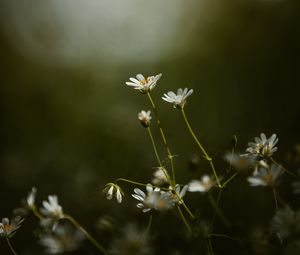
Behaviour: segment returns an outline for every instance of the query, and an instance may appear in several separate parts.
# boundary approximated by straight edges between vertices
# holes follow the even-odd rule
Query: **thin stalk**
[[[153,100],[149,92],[147,94],[157,120],[157,124],[159,128],[162,139],[165,147],[167,151],[168,157],[170,161],[172,174],[172,181],[173,181],[172,185],[174,188],[176,183],[175,176],[175,172],[173,158],[174,157],[171,152],[167,141],[163,130],[161,126],[161,125],[157,110]]]
[[[222,188],[222,185],[221,185],[215,169],[214,165],[212,161],[212,159],[208,154],[198,139],[193,130],[186,116],[185,112],[183,108],[181,108],[182,115],[189,130],[189,131],[200,149],[203,154],[204,157],[209,163],[213,173],[217,181],[218,187],[221,188]]]
[[[279,209],[277,196],[275,187],[272,187],[273,194],[274,198],[276,211]]]
[[[221,189],[218,195],[217,201],[217,203],[210,192],[209,195],[209,200],[211,204],[215,211],[214,212],[213,220],[212,222],[212,226],[214,225],[215,217],[217,213],[219,217],[224,224],[225,225],[229,228],[230,228],[230,224],[229,222],[221,210],[219,206],[219,204],[221,196]]]
[[[182,220],[186,226],[190,233],[192,233],[192,230],[187,221],[181,210],[180,206],[177,206],[177,208],[181,217]]]
[[[44,219],[44,218],[38,211],[35,206],[32,208],[33,215],[34,214],[40,221]]]
[[[146,229],[146,233],[148,233],[150,230],[152,222],[152,213],[149,218],[149,221]]]
[[[155,155],[159,165],[161,168],[166,178],[170,184],[171,186],[172,184],[172,180],[170,180],[170,178],[166,171],[166,170],[163,166],[159,156],[155,142],[150,127],[148,127],[147,130],[150,137],[151,142],[154,150]]]
[[[233,179],[238,175],[239,171],[236,172],[222,184],[222,188],[223,188]]]
[[[208,240],[208,251],[209,255],[214,255],[214,254],[211,241],[209,237]]]
[[[68,220],[77,228],[81,231],[94,246],[105,255],[109,255],[102,245],[97,241],[83,228],[72,216],[68,215],[63,215],[65,216],[64,218]]]
[[[280,167],[286,172],[290,175],[298,179],[299,179],[299,176],[298,176],[294,173],[283,167],[283,166],[273,159],[273,157],[270,158],[273,163]]]
[[[133,181],[126,179],[122,178],[118,178],[117,180],[116,178],[116,182],[117,184],[120,180],[121,181],[137,185],[146,187],[149,185],[147,184],[142,183],[134,181]],[[152,184],[152,187],[157,188],[161,188],[159,189],[168,191],[171,189],[161,187],[153,186]]]
[[[6,237],[6,240],[8,245],[10,249],[14,255],[18,255],[14,249],[13,248],[8,237]]]
[[[230,236],[224,234],[220,234],[212,233],[207,235],[208,238],[213,237],[217,237],[224,238],[236,241],[239,241],[239,239],[234,238]]]

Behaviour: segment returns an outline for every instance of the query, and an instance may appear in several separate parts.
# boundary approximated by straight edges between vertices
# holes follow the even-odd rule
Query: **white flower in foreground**
[[[48,198],[49,201],[44,201],[42,202],[43,206],[43,208],[41,208],[41,212],[47,217],[53,218],[57,219],[65,217],[64,216],[62,208],[58,203],[58,199],[56,195],[49,195]]]
[[[177,108],[175,107],[182,109],[184,106],[186,102],[187,97],[189,97],[193,92],[193,90],[188,90],[188,88],[182,89],[183,88],[179,88],[177,91],[177,95],[172,91],[170,91],[164,94],[165,95],[161,98],[165,101],[173,104],[174,108]]]
[[[279,238],[285,239],[289,237],[294,234],[299,234],[300,232],[300,211],[295,212],[288,206],[286,206],[286,207],[278,211],[273,218],[272,222],[271,223],[271,230],[276,233],[281,237]]]
[[[83,234],[80,231],[73,228],[68,225],[63,226],[59,224],[52,233],[41,235],[39,243],[43,246],[45,247],[45,249],[46,253],[51,254],[61,254],[65,252],[68,252],[73,251],[77,249],[80,243],[84,238]]]
[[[137,74],[136,77],[137,78],[129,78],[130,81],[126,82],[126,85],[131,86],[135,89],[139,90],[142,93],[147,93],[151,91],[156,85],[157,81],[161,78],[162,74],[159,74],[155,76],[151,76],[146,78],[141,74]]]
[[[252,176],[247,179],[251,187],[252,186],[274,186],[276,183],[280,175],[283,174],[283,171],[281,167],[274,164],[273,164],[270,169],[262,168],[261,168]]]
[[[137,204],[138,209],[139,208],[143,208],[142,209],[143,212],[147,212],[151,210],[151,209],[162,210],[166,210],[171,208],[174,206],[174,202],[172,198],[171,197],[171,193],[162,191],[158,188],[152,188],[154,187],[150,184],[149,183],[146,187],[147,193],[146,195],[142,190],[141,190],[137,188],[133,189],[135,194],[132,194],[132,198],[133,197],[141,202]]]
[[[160,185],[164,184],[168,182],[168,180],[165,173],[167,173],[165,168],[163,169],[162,167],[158,167],[156,171],[153,174],[154,178],[152,179],[152,183],[155,185]]]
[[[203,175],[200,181],[198,180],[192,180],[188,185],[188,191],[191,192],[204,192],[202,193],[209,191],[214,185],[215,187],[215,179],[208,175]]]
[[[182,190],[179,184],[176,184],[175,189],[175,190],[177,194],[175,194],[172,192],[172,187],[170,186],[169,188],[171,191],[169,192],[172,199],[173,199],[174,203],[182,204],[182,201],[181,200],[185,195],[188,189],[188,185],[183,186]],[[179,194],[179,198],[178,196]]]
[[[34,187],[32,187],[32,190],[28,193],[27,200],[27,204],[28,208],[32,209],[35,208],[35,200],[37,189]]]
[[[138,118],[143,126],[146,127],[148,127],[150,124],[151,119],[152,119],[151,115],[151,111],[147,111],[147,112],[143,110],[139,113],[138,114]]]
[[[249,142],[248,145],[249,146],[246,150],[247,154],[244,155],[259,157],[259,158],[270,157],[274,154],[273,153],[277,151],[277,147],[274,146],[278,143],[278,139],[275,133],[269,138],[267,139],[265,134],[263,133],[261,133],[260,137],[255,137],[255,142]]]
[[[114,195],[116,198],[118,203],[120,203],[122,202],[122,198],[124,195],[124,193],[121,188],[117,185],[113,183],[108,183],[107,185],[106,183],[104,190],[102,191],[106,194],[106,198],[109,200],[111,200],[113,197]]]
[[[11,221],[7,218],[3,218],[1,223],[0,224],[0,236],[9,238],[12,237],[21,226],[21,223],[25,220],[20,217],[21,216],[17,216],[13,218],[12,217]]]

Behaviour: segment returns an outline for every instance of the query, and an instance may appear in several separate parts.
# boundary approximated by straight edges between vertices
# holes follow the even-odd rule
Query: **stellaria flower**
[[[154,75],[156,76],[152,76],[145,78],[142,74],[138,74],[137,73],[136,78],[129,78],[130,81],[126,82],[126,85],[131,86],[135,89],[139,90],[140,92],[144,94],[150,92],[156,85],[157,81],[161,78],[162,74]]]
[[[276,134],[274,134],[269,138],[267,139],[265,134],[261,132],[260,137],[255,137],[255,142],[249,142],[248,145],[249,146],[246,150],[247,154],[243,154],[245,155],[252,156],[260,158],[270,157],[274,154],[273,153],[277,151],[277,147],[274,146],[278,143],[278,139]]]
[[[167,173],[165,168],[161,167],[157,167],[155,172],[153,174],[154,178],[152,179],[152,183],[155,185],[160,185],[164,184],[168,182],[168,180],[165,173]]]
[[[278,179],[281,174],[282,176],[283,172],[282,167],[274,164],[268,169],[264,168],[260,168],[253,176],[248,177],[248,179],[247,179],[251,187],[252,186],[275,186]]]
[[[174,193],[174,191],[172,191],[172,187],[171,186],[169,187],[170,191],[169,191],[171,198],[174,202],[174,203],[181,204],[182,204],[182,199],[185,195],[188,189],[188,185],[183,186],[181,190],[181,186],[178,184],[176,184],[175,189],[175,190],[177,194]]]
[[[46,253],[51,254],[61,254],[65,252],[69,252],[73,251],[77,249],[80,243],[84,238],[83,234],[80,231],[73,228],[68,225],[58,225],[53,232],[41,235],[40,240],[40,244],[45,247],[45,249]]]
[[[215,187],[215,179],[208,175],[203,175],[200,181],[198,180],[192,180],[188,185],[188,191],[191,192],[204,192],[202,193],[209,191],[214,185]]]
[[[143,212],[147,212],[151,210],[151,209],[162,210],[166,210],[171,208],[174,206],[174,202],[172,198],[171,197],[171,193],[169,192],[165,192],[160,190],[160,188],[155,188],[150,184],[146,185],[147,195],[141,190],[137,188],[133,189],[135,194],[132,194],[132,198],[133,197],[141,202],[137,204],[137,207],[142,209]]]
[[[300,211],[295,212],[288,206],[286,206],[286,207],[277,211],[271,222],[271,230],[279,235],[280,238],[285,239],[289,238],[291,235],[300,233]]]
[[[19,216],[15,216],[17,217],[12,218],[11,221],[7,218],[3,218],[1,223],[0,224],[0,236],[9,238],[12,237],[21,226],[21,223],[25,220]]]
[[[126,225],[124,229],[122,231],[121,235],[112,242],[111,249],[109,250],[109,254],[114,255],[150,255],[155,254],[152,252],[154,252],[150,244],[151,239],[147,230],[143,230],[138,228],[135,224],[130,223]]]
[[[61,206],[59,205],[57,196],[55,195],[49,195],[48,198],[49,201],[44,201],[42,202],[43,206],[43,208],[41,208],[41,212],[47,217],[52,218],[59,219],[64,217],[63,210]]]
[[[172,91],[170,91],[164,94],[165,95],[161,98],[165,101],[173,104],[174,108],[177,108],[182,109],[184,106],[186,102],[187,97],[189,97],[193,92],[193,90],[192,89],[188,90],[188,88],[182,89],[183,88],[179,88],[177,91],[177,94],[176,94]]]
[[[147,128],[150,124],[151,119],[152,119],[151,115],[151,111],[147,111],[147,112],[143,110],[139,113],[138,114],[138,118],[143,126]]]
[[[117,185],[113,183],[108,183],[107,185],[106,183],[104,190],[102,191],[106,194],[106,198],[109,200],[111,200],[113,196],[115,196],[117,200],[118,203],[121,203],[122,201],[122,196],[124,196],[124,193],[121,188]]]
[[[224,159],[233,166],[233,168],[237,169],[238,170],[246,170],[254,166],[255,164],[255,160],[251,157],[240,155],[236,153],[227,152],[224,156]]]

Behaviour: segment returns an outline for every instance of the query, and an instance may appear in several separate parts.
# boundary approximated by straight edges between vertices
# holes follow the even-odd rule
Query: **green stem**
[[[165,147],[167,151],[168,157],[170,161],[172,173],[172,179],[174,188],[176,183],[175,176],[175,172],[173,158],[174,157],[171,152],[166,139],[163,129],[162,129],[158,114],[156,107],[152,98],[149,92],[147,94],[157,120],[157,124],[159,128],[162,139]]]
[[[14,255],[17,255],[16,251],[14,250],[10,242],[8,237],[6,237],[6,240],[10,249]]]
[[[143,183],[137,182],[122,178],[118,178],[117,180],[116,178],[116,185],[117,183],[117,182],[121,181],[137,185],[147,187],[148,185],[149,184],[145,184]],[[160,190],[164,190],[169,191],[171,189],[167,188],[159,187],[151,185],[153,186],[151,187],[162,189]]]
[[[166,170],[163,166],[159,156],[155,142],[150,128],[149,126],[147,129],[148,131],[148,135],[149,133],[150,138],[154,151],[155,155],[159,165],[161,168],[166,178],[170,184],[171,185],[172,185],[172,181],[171,181],[169,176],[166,171]]]
[[[181,111],[186,124],[189,130],[189,131],[200,149],[203,154],[204,158],[209,162],[210,166],[215,177],[219,188],[222,188],[222,185],[221,185],[215,169],[214,165],[212,161],[212,159],[208,154],[198,139],[193,130],[186,116],[185,112],[183,108],[181,108]]]
[[[273,194],[274,198],[276,211],[279,209],[277,196],[275,187],[272,187]]]
[[[298,176],[294,173],[285,168],[271,157],[272,158],[270,158],[273,163],[280,167],[286,172],[290,175],[298,179],[299,179],[299,176]]]
[[[239,171],[236,172],[228,179],[222,184],[222,188],[223,188],[233,179],[238,175]]]
[[[229,222],[219,207],[219,204],[221,196],[221,189],[220,192],[219,192],[217,201],[217,203],[214,199],[211,193],[209,193],[209,200],[211,204],[215,211],[214,210],[214,214],[212,224],[212,228],[215,220],[215,215],[218,214],[221,220],[224,224],[225,225],[229,228],[230,228],[230,224]]]
[[[41,222],[44,218],[38,211],[35,206],[32,208],[33,215],[34,214]]]
[[[64,218],[68,220],[77,228],[82,232],[95,247],[105,255],[108,255],[107,251],[100,245],[98,241],[97,241],[82,227],[72,216],[68,215],[64,215]]]
[[[207,235],[208,238],[212,237],[216,237],[225,238],[236,241],[239,241],[239,239],[234,238],[230,236],[223,234],[218,234],[212,233]]]
[[[151,227],[152,221],[152,215],[151,213],[149,220],[146,230],[146,233],[149,233]]]
[[[192,233],[192,230],[187,221],[181,210],[180,206],[177,206],[177,208],[181,217],[182,220],[186,226],[190,233]]]

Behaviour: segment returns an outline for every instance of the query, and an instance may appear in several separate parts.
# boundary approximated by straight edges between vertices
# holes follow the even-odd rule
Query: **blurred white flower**
[[[153,250],[150,244],[150,241],[149,232],[145,230],[141,230],[134,224],[127,224],[123,230],[120,236],[114,240],[113,240],[109,254],[114,255],[154,255]]]
[[[228,152],[224,155],[224,159],[233,166],[233,168],[237,169],[238,170],[246,170],[254,166],[255,162],[255,161],[252,157],[248,157],[234,153]]]
[[[193,92],[193,90],[192,89],[188,90],[188,88],[182,89],[183,88],[179,88],[177,91],[177,95],[172,91],[170,91],[164,94],[165,95],[161,98],[165,101],[173,104],[174,108],[177,108],[175,107],[182,109],[184,106],[186,102],[187,97],[189,97]]]
[[[79,247],[80,243],[84,238],[83,234],[78,230],[73,228],[68,225],[58,225],[52,233],[48,233],[43,235],[41,235],[39,243],[43,246],[45,247],[45,252],[49,254],[59,254],[76,250]]]
[[[147,111],[147,112],[143,110],[139,113],[138,114],[138,118],[143,126],[146,127],[148,127],[150,124],[151,119],[152,119],[151,115],[151,111]]]
[[[7,218],[3,218],[1,223],[0,224],[0,236],[9,238],[12,237],[21,226],[21,225],[24,220],[24,219],[19,216],[17,216],[13,218],[12,217],[11,221]]]
[[[206,192],[210,190],[215,184],[215,179],[208,175],[203,175],[200,181],[198,180],[192,180],[188,185],[188,191],[191,192]]]
[[[139,90],[142,93],[147,93],[151,91],[156,85],[157,81],[161,78],[162,74],[154,75],[156,76],[152,76],[145,78],[142,74],[138,74],[137,73],[136,78],[129,78],[130,81],[126,82],[126,85],[131,86],[135,89]]]
[[[28,208],[32,209],[35,208],[35,200],[37,189],[34,187],[32,187],[32,190],[28,193],[27,200],[27,204]]]
[[[120,203],[122,202],[122,198],[124,195],[124,193],[121,188],[117,185],[113,183],[108,183],[107,185],[106,183],[104,190],[102,191],[106,194],[106,198],[109,200],[111,200],[113,197],[114,195],[116,198],[118,203]]]
[[[274,154],[273,153],[277,151],[277,147],[274,146],[278,143],[278,139],[275,133],[269,139],[267,139],[265,134],[261,132],[260,137],[255,137],[255,142],[249,142],[248,145],[249,146],[246,150],[247,154],[243,154],[245,155],[258,157],[259,158],[270,157]]]
[[[55,195],[49,195],[48,198],[49,201],[44,201],[42,202],[43,206],[43,208],[41,208],[41,212],[47,217],[58,219],[64,217],[63,211],[61,206],[59,205],[57,196]]]
[[[276,183],[280,175],[283,174],[283,171],[281,167],[274,164],[273,164],[270,169],[262,168],[261,168],[252,176],[248,177],[248,179],[247,179],[251,187],[252,186],[274,186]]]
[[[165,174],[166,172],[166,171],[165,167],[163,171],[162,167],[157,167],[157,169],[153,174],[154,178],[152,179],[152,183],[155,185],[160,185],[164,184],[168,182],[168,180]]]
[[[285,239],[290,237],[291,235],[300,233],[300,211],[295,212],[288,206],[286,206],[286,207],[277,211],[271,222],[270,226],[272,231],[278,234],[280,238]]]
[[[143,212],[147,212],[151,210],[151,209],[162,210],[166,210],[171,208],[174,206],[174,202],[171,196],[171,193],[162,191],[158,188],[154,188],[151,184],[146,185],[147,195],[141,190],[137,188],[133,189],[135,194],[132,194],[132,198],[133,197],[141,202],[137,204],[137,207],[142,209]]]

